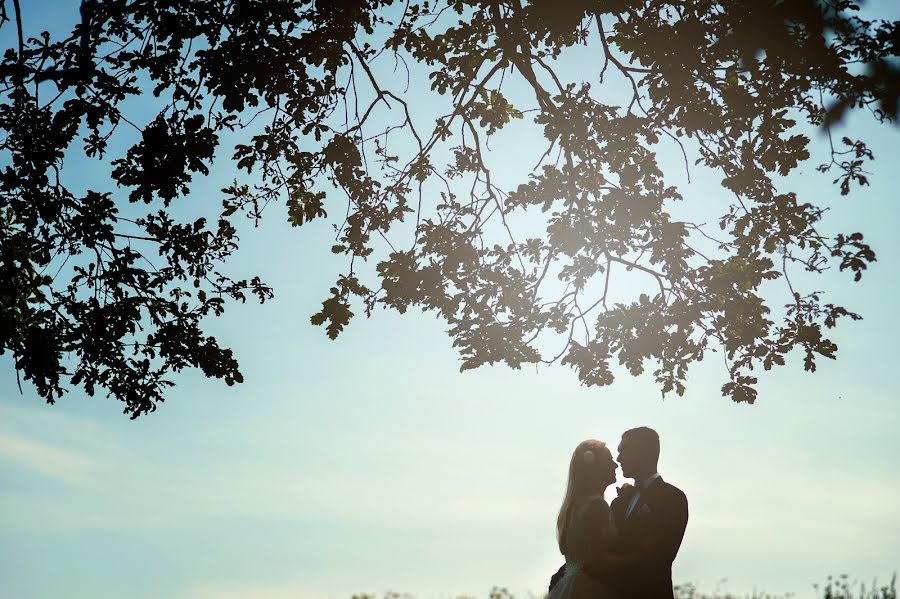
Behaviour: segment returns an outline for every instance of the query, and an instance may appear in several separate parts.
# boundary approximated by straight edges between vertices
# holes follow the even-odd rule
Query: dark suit
[[[688,519],[688,505],[685,493],[658,477],[642,492],[627,519],[625,513],[634,492],[621,495],[612,502],[611,509],[619,537],[617,542],[612,548],[612,553],[622,555],[639,552],[644,544],[650,539],[654,540],[651,551],[636,563],[622,568],[614,573],[615,584],[624,599],[673,599],[673,590],[671,568],[682,541]]]

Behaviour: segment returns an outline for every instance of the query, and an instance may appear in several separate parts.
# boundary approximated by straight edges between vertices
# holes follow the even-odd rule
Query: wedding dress
[[[586,516],[591,506],[588,505],[574,513],[566,532],[565,573],[545,599],[619,599],[620,596],[613,587],[601,579],[591,577],[584,571],[584,565],[590,563],[592,547],[596,550],[598,536],[606,537],[607,547],[615,543],[616,532],[610,511],[606,505],[609,518],[605,531],[600,531],[587,525]],[[606,503],[601,497],[594,500]]]

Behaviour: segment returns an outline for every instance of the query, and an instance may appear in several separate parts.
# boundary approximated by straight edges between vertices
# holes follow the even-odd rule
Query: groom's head
[[[660,452],[659,436],[656,431],[648,427],[638,427],[624,432],[618,448],[618,461],[626,478],[642,478],[650,475],[657,471],[657,465]]]

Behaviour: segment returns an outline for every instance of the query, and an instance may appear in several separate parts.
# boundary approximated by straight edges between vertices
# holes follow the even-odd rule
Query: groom
[[[645,426],[625,431],[618,447],[618,461],[626,478],[634,479],[635,485],[624,485],[619,491],[619,496],[611,503],[611,512],[619,538],[610,551],[616,555],[630,555],[637,558],[603,576],[616,587],[623,599],[674,599],[671,568],[682,541],[688,518],[688,506],[686,497],[682,491],[662,479],[656,470],[660,451],[659,435],[652,429]],[[551,589],[564,571],[564,565],[551,580]]]
[[[653,598],[673,599],[671,567],[682,541],[688,518],[688,504],[685,494],[679,489],[663,480],[657,472],[660,445],[658,433],[649,427],[639,427],[625,432],[618,447],[618,461],[626,478],[634,479],[634,486],[625,486],[611,505],[611,510],[619,536],[618,542],[612,551],[617,554],[643,553],[642,557],[634,564],[624,567],[613,575],[623,599]]]

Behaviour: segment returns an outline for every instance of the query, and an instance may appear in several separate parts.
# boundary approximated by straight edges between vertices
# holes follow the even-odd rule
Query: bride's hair
[[[605,443],[595,439],[589,439],[580,443],[575,450],[570,461],[566,493],[560,509],[557,521],[557,539],[561,553],[565,554],[567,529],[571,521],[570,514],[576,502],[592,495],[602,494],[605,489],[603,485],[599,483],[600,479],[599,467],[603,462],[600,458],[604,457],[610,453]]]

